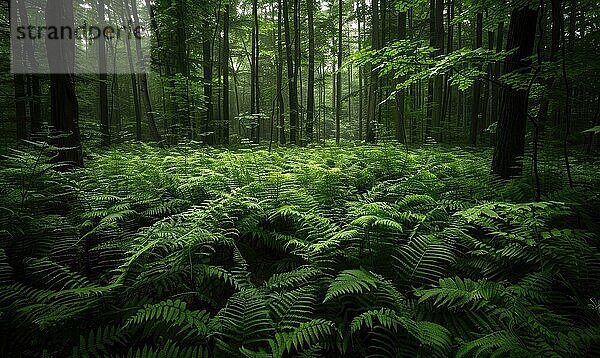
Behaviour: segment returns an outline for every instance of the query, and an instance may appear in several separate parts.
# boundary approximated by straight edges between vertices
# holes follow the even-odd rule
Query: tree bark
[[[371,68],[370,75],[368,106],[368,116],[366,126],[366,143],[375,143],[375,126],[378,121],[376,115],[379,71],[375,68]],[[377,50],[379,47],[379,0],[373,0],[372,5],[371,46],[373,50]]]
[[[479,119],[481,112],[481,81],[478,79],[476,79],[473,85],[473,95],[471,112],[471,116],[469,136],[469,142],[472,146],[477,144],[477,138],[479,131]],[[476,43],[475,48],[482,48],[483,26],[483,15],[480,11],[477,15],[476,24]]]
[[[338,35],[337,62],[336,85],[336,144],[340,144],[341,126],[341,115],[342,105],[341,101],[342,93],[342,76],[341,72],[343,51],[343,35],[342,31],[343,19],[343,0],[339,0],[338,5]]]
[[[229,130],[230,112],[229,79],[229,59],[230,55],[229,40],[229,17],[230,5],[226,4],[224,8],[223,38],[222,64],[223,84],[223,117],[222,140],[223,144],[229,144]]]
[[[58,40],[46,39],[46,48],[50,73],[51,115],[50,124],[52,128],[51,143],[59,149],[55,161],[79,167],[83,166],[83,160],[79,124],[79,111],[78,102],[75,91],[74,78],[74,65],[75,43],[74,38]],[[59,28],[65,24],[74,24],[72,0],[56,0],[46,6],[46,23],[48,27],[53,26]]]
[[[211,32],[209,23],[206,19],[203,23],[204,27],[203,54],[203,91],[205,103],[205,113],[203,133],[204,137],[204,142],[207,144],[212,144],[214,135],[212,132],[213,103],[212,105],[212,80],[213,70],[212,57],[211,36]]]
[[[501,94],[501,90],[500,86],[496,84],[492,84],[492,91],[491,96],[492,102],[491,115],[490,122],[497,122],[500,114],[500,106],[501,100],[500,96]],[[500,22],[497,28],[496,39],[496,52],[501,52],[502,50],[504,39],[504,22]],[[502,62],[498,62],[493,65],[494,74],[493,75],[495,80],[499,79],[502,73]]]
[[[395,136],[398,141],[402,143],[406,143],[405,113],[405,92],[404,88],[400,89],[397,89],[395,99],[396,100],[395,107],[396,116],[395,125]],[[398,15],[398,39],[403,41],[406,37],[406,32],[407,16],[406,12],[400,12]]]
[[[285,108],[283,94],[283,45],[283,18],[282,20],[283,12],[283,8],[282,0],[278,0],[278,18],[277,22],[278,26],[277,47],[278,54],[277,61],[277,89],[278,117],[278,129],[279,133],[278,138],[280,144],[286,144],[285,131]]]
[[[107,72],[106,39],[103,34],[98,37],[98,50],[99,96],[99,110],[101,134],[101,145],[106,147],[110,145],[110,128],[108,108],[108,88],[107,83],[108,81]],[[105,6],[103,0],[98,0],[97,5],[98,19],[102,28],[104,28],[105,18]]]
[[[259,115],[260,114],[259,85],[259,29],[258,14],[258,5],[257,0],[253,0],[252,7],[253,24],[252,41],[252,52],[251,59],[252,57],[251,76],[251,111],[256,121],[252,126],[251,139],[254,143],[260,143],[260,125],[261,119]]]
[[[285,41],[285,46],[287,62],[287,70],[290,114],[290,144],[297,144],[298,114],[298,99],[296,81],[293,58],[292,55],[289,13],[288,4],[288,0],[282,0],[283,10],[284,25]]]
[[[141,95],[146,111],[146,116],[151,136],[153,140],[160,144],[161,142],[161,137],[154,118],[154,114],[149,94],[147,79],[145,58],[144,58],[141,47],[141,40],[136,38],[135,42],[136,44],[136,53],[138,62],[141,67],[140,69],[138,85],[139,85]],[[137,9],[136,0],[131,0],[131,9],[133,17],[133,23],[136,28],[140,28],[140,23]],[[126,12],[129,19],[129,11],[127,6]]]
[[[519,175],[522,170],[522,159],[524,155],[528,100],[529,92],[525,89],[507,86],[502,89],[502,97],[501,112],[497,128],[497,137],[492,164],[492,172],[501,178],[506,179]],[[536,25],[538,14],[538,9],[521,8],[512,11],[507,40],[507,51],[516,50],[507,57],[504,73],[527,73],[531,70],[528,58],[532,55],[536,33]]]
[[[437,75],[434,81],[432,104],[432,131],[433,137],[440,141],[442,136],[441,129],[441,118],[443,95],[444,79],[444,75]],[[444,4],[444,0],[437,0],[435,6],[435,49],[436,47],[435,56],[437,57],[443,55],[445,52],[445,45],[444,38],[445,34],[443,20]]]
[[[315,78],[314,74],[315,68],[315,46],[314,23],[314,0],[308,0],[307,8],[309,45],[308,64],[308,76],[307,99],[306,135],[306,142],[313,142],[314,110],[315,112]]]

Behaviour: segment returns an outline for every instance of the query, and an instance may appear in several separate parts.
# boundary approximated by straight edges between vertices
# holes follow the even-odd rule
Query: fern
[[[269,341],[274,357],[282,357],[284,353],[289,352],[293,349],[297,351],[305,347],[311,348],[320,343],[324,343],[331,339],[337,332],[334,323],[323,319],[315,319],[301,324],[288,332],[277,333],[273,339]]]
[[[344,295],[353,294],[361,294],[365,292],[369,292],[378,288],[379,279],[369,272],[364,270],[345,270],[340,273],[330,285],[325,296],[324,303]]]

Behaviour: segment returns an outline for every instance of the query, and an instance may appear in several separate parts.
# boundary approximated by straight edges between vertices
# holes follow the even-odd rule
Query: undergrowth
[[[560,161],[541,164],[542,201],[533,202],[535,187],[530,175],[502,184],[489,175],[490,152],[431,147],[405,152],[403,148],[350,146],[267,150],[255,149],[223,150],[183,146],[166,151],[142,145],[129,145],[94,155],[85,169],[72,172],[55,171],[44,150],[13,151],[3,158],[0,173],[0,348],[3,356],[274,357],[516,356],[592,356],[600,354],[600,257],[598,249],[599,179],[594,167],[574,166],[575,188],[569,189],[560,173]]]

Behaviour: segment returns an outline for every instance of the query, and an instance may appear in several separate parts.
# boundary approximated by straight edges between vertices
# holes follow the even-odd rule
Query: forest
[[[0,8],[0,357],[600,357],[600,59],[600,1],[582,0],[6,0]]]

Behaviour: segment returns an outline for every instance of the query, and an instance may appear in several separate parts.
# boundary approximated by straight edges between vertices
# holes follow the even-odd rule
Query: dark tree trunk
[[[40,76],[33,74],[29,76],[31,81],[32,95],[30,113],[30,134],[37,134],[41,132],[42,128],[42,121],[41,104],[42,98],[40,80]]]
[[[136,45],[136,54],[138,63],[140,67],[139,79],[138,83],[141,95],[146,111],[146,116],[152,140],[156,141],[157,143],[161,143],[161,137],[156,124],[152,104],[150,98],[147,80],[146,67],[144,56],[142,52],[141,43],[141,39],[136,39],[135,43]],[[133,18],[133,24],[137,29],[140,25],[136,2],[135,0],[131,0],[131,7]],[[126,12],[129,19],[128,7]]]
[[[27,123],[26,112],[27,108],[26,85],[24,71],[20,73],[14,73],[13,76],[15,113],[15,117],[16,139],[21,140],[26,139],[27,135],[26,130]],[[20,41],[11,41],[11,53],[13,66],[17,68],[22,67],[21,63],[26,62],[25,59],[24,47]],[[19,5],[19,9],[11,9],[12,2],[8,3],[10,15],[11,26],[26,26],[22,18],[23,14],[21,6],[22,0],[17,3]],[[17,15],[17,11],[21,11],[21,19],[20,23]],[[22,69],[26,70],[26,67]]]
[[[405,89],[400,89],[396,91],[395,101],[396,99],[395,110],[396,114],[395,127],[395,137],[399,142],[406,143],[405,115]],[[407,16],[406,12],[400,12],[398,15],[398,39],[403,41],[406,37],[406,22]]]
[[[282,20],[283,12],[283,7],[282,0],[278,0],[278,25],[277,48],[278,53],[277,64],[277,93],[279,133],[278,137],[280,144],[286,144],[285,131],[285,108],[283,94],[283,56],[283,18]]]
[[[211,34],[209,22],[205,20],[203,23],[204,25],[203,58],[203,91],[205,103],[205,113],[203,133],[204,137],[204,142],[207,144],[212,144],[214,135],[211,133],[212,127],[213,108],[212,99],[212,80],[213,70],[212,57],[211,38]]]
[[[548,60],[551,62],[555,61],[558,55],[562,31],[561,32],[562,18],[561,0],[551,0],[552,17],[551,46]],[[538,123],[540,135],[542,136],[547,122],[547,116],[549,108],[549,100],[548,95],[551,93],[555,86],[554,76],[546,80],[546,93],[543,97],[540,104],[538,114]]]
[[[426,138],[432,135],[432,123],[433,119],[434,99],[434,79],[430,78],[428,81],[427,92],[427,101],[426,110],[427,110],[425,127],[424,134]],[[429,43],[430,47],[435,48],[436,44],[436,0],[430,0],[429,9]]]
[[[522,159],[524,155],[528,100],[529,93],[526,89],[509,87],[504,87],[502,91],[502,98],[501,111],[497,129],[497,137],[492,166],[492,172],[501,178],[506,179],[519,175],[522,170]],[[507,40],[507,50],[517,50],[507,57],[504,73],[526,73],[530,71],[530,62],[528,58],[532,55],[536,33],[536,25],[538,14],[538,9],[521,8],[513,10],[510,23]]]
[[[258,10],[258,5],[257,0],[254,0],[252,4],[253,28],[252,36],[251,75],[251,111],[256,121],[252,126],[251,135],[251,140],[255,143],[259,143],[260,139],[260,125],[261,119],[259,115],[260,114],[259,95],[259,35]]]
[[[473,85],[473,95],[471,113],[471,118],[469,136],[469,142],[472,146],[477,144],[477,138],[479,131],[479,119],[481,112],[481,81],[478,79],[476,79]],[[482,48],[483,26],[483,15],[481,12],[477,14],[476,27],[476,41],[475,48]]]
[[[286,48],[287,68],[290,115],[290,143],[297,144],[298,114],[298,99],[295,73],[292,52],[291,33],[289,15],[288,2],[287,0],[283,0],[283,9],[284,27]]]
[[[108,108],[108,86],[107,67],[106,44],[106,40],[104,36],[99,36],[98,41],[98,60],[99,68],[98,66],[99,80],[99,110],[101,134],[101,146],[110,146],[110,128]],[[98,0],[97,3],[98,19],[102,28],[104,28],[105,18],[105,6],[103,0]]]
[[[359,96],[359,103],[358,126],[358,140],[363,141],[363,122],[364,108],[363,110],[364,102],[363,98],[364,96],[363,84],[364,82],[363,73],[364,69],[362,65],[358,68]],[[365,22],[365,8],[364,1],[361,1],[359,5],[359,10],[360,14],[357,19],[358,29],[358,51],[360,52],[362,49],[363,35],[361,31],[361,22],[364,26]]]
[[[492,84],[492,91],[491,96],[492,102],[491,115],[490,122],[497,122],[500,114],[501,92],[500,86],[496,84]],[[501,52],[503,47],[504,37],[504,22],[499,22],[496,35],[496,52]],[[497,80],[500,78],[502,71],[502,63],[499,62],[493,65],[494,75],[494,79]]]
[[[222,138],[223,144],[229,144],[229,130],[230,112],[229,79],[229,59],[230,55],[229,36],[229,17],[230,5],[226,4],[224,8],[223,38],[222,68],[223,80],[223,116]]]
[[[40,133],[42,125],[41,110],[41,93],[40,78],[37,74],[38,68],[37,60],[35,56],[33,40],[27,37],[23,41],[23,47],[20,53],[23,58],[16,61],[23,61],[26,57],[26,62],[28,66],[29,73],[27,76],[27,85],[29,98],[30,135]],[[17,1],[18,11],[18,17],[20,25],[27,29],[30,25],[27,10],[24,1]],[[22,119],[18,124],[26,125],[25,110],[16,117]],[[20,136],[26,134],[26,128],[17,127],[19,139],[24,139]],[[11,11],[11,17],[10,21],[17,21],[16,17],[17,13]],[[16,49],[13,49],[13,55],[16,55]],[[15,84],[20,80],[15,78]],[[22,110],[17,109],[17,114]],[[18,90],[18,86],[14,87]]]
[[[370,75],[368,107],[368,115],[366,127],[366,141],[369,143],[375,143],[375,126],[378,121],[376,116],[377,108],[378,78],[379,77],[377,68],[371,68]],[[372,49],[377,50],[379,47],[379,0],[372,0],[372,15],[371,38],[371,43]]]
[[[439,141],[442,135],[441,130],[441,118],[443,95],[444,79],[444,75],[437,75],[434,81],[432,104],[432,131],[434,138]],[[445,34],[443,20],[444,4],[444,0],[437,0],[435,7],[435,49],[436,47],[435,57],[445,54],[445,47],[444,38]]]
[[[27,138],[26,125],[27,127],[26,107],[27,101],[25,87],[25,74],[13,74],[14,87],[15,107],[16,134],[17,140],[22,140]]]
[[[192,137],[191,128],[189,88],[188,82],[189,74],[189,68],[188,51],[186,43],[187,35],[185,17],[187,9],[186,0],[174,0],[173,5],[176,16],[174,23],[174,38],[170,39],[175,42],[174,53],[175,74],[178,74],[185,79],[185,84],[178,83],[174,80],[174,75],[171,80],[172,86],[173,105],[175,110],[175,117],[174,122],[180,129],[179,133],[188,138]],[[140,79],[140,85],[147,80]],[[178,85],[181,89],[179,90],[175,89]],[[132,8],[136,5],[132,3]]]
[[[479,128],[479,135],[483,134],[484,129],[489,126],[489,118],[488,113],[491,91],[492,81],[491,83],[493,68],[493,64],[489,63],[486,68],[486,80],[484,84],[483,97],[483,101],[481,107],[481,122]],[[494,31],[488,31],[488,50],[493,51],[494,43]]]
[[[79,112],[78,101],[75,93],[74,76],[74,62],[75,44],[74,39],[46,40],[46,47],[50,72],[51,116],[50,124],[53,130],[51,141],[58,148],[57,162],[83,167],[83,160],[79,124]],[[59,27],[65,24],[74,24],[72,0],[56,0],[46,6],[46,25]]]
[[[135,70],[133,57],[131,47],[129,41],[124,41],[126,50],[129,68],[131,87],[133,98],[134,109],[135,117],[135,136],[137,141],[141,141],[142,137],[141,122],[141,108],[140,104],[138,82]],[[129,15],[128,4],[126,0],[121,3],[121,19],[122,23],[129,23],[130,18]]]

